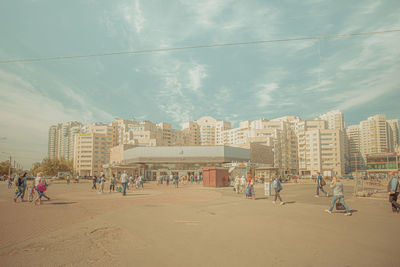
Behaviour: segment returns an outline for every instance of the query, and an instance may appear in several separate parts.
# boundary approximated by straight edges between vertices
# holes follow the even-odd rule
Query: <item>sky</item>
[[[194,120],[206,115],[232,122],[234,127],[241,121],[262,118],[271,119],[287,115],[296,115],[304,119],[313,119],[318,115],[337,109],[343,112],[347,125],[356,124],[374,114],[386,114],[388,119],[400,118],[400,32],[387,34],[346,38],[311,40],[183,50],[178,51],[32,62],[0,63],[0,161],[11,155],[26,168],[47,156],[48,129],[51,125],[66,121],[95,122],[110,122],[116,118],[171,122],[178,129],[182,122]],[[156,0],[91,0],[69,1],[39,0],[1,0],[0,5],[0,61],[34,58],[81,55],[202,45],[382,31],[400,29],[400,0],[329,1],[313,0],[294,1],[172,0],[168,1]]]

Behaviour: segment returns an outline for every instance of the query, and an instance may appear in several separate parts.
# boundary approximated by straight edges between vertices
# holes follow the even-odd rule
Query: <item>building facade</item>
[[[89,176],[100,175],[103,169],[103,165],[110,162],[110,154],[113,143],[115,143],[114,136],[114,126],[100,123],[90,125],[86,125],[82,128],[81,133],[76,135],[74,146],[74,174],[81,176]]]
[[[74,144],[75,136],[79,133],[82,126],[81,122],[68,122],[62,123],[56,125],[50,126],[49,130],[48,147],[48,157],[51,159],[60,158],[64,158],[68,160],[72,160],[74,155]]]

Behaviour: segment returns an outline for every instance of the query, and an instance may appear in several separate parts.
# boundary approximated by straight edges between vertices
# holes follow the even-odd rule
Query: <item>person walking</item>
[[[238,194],[241,192],[239,192],[240,190],[240,179],[238,175],[237,175],[234,181],[234,187],[237,195]]]
[[[139,176],[139,189],[141,186],[141,189],[144,189],[144,185],[143,176]]]
[[[284,203],[280,195],[280,191],[283,189],[279,178],[276,174],[275,176],[272,185],[273,189],[274,187],[275,194],[273,203],[275,204],[277,199],[278,197],[280,201],[280,205],[284,205]]]
[[[22,177],[22,191],[21,200],[23,203],[24,199],[25,193],[27,185],[27,173],[25,172]]]
[[[99,193],[104,193],[105,177],[105,176],[102,172],[99,179]]]
[[[319,197],[319,190],[320,190],[324,193],[325,193],[327,197],[329,196],[328,192],[325,191],[323,187],[324,185],[325,187],[326,183],[322,176],[321,177],[320,172],[317,172],[318,176],[317,177],[317,184],[316,193],[315,197]]]
[[[176,174],[175,173],[174,180],[174,184],[175,188],[178,188],[179,182],[179,176]]]
[[[66,180],[67,184],[70,184],[70,175],[67,175]]]
[[[243,175],[240,180],[240,192],[244,192],[245,190],[246,183],[246,179]]]
[[[24,175],[17,178],[16,179],[16,183],[17,189],[15,193],[14,200],[15,203],[19,197],[21,197],[21,201],[23,201],[23,196],[25,192],[26,182],[26,173],[24,173]]]
[[[8,176],[8,188],[11,188],[12,186],[12,181],[13,181],[11,176],[12,175]]]
[[[390,204],[391,203],[393,213],[394,212],[400,212],[400,206],[398,202],[397,204],[397,200],[399,193],[399,181],[395,174],[395,172],[393,172],[389,175],[391,175],[391,178],[388,185],[389,199]]]
[[[122,195],[124,196],[126,195],[126,191],[128,180],[128,176],[126,172],[127,171],[124,171],[120,178],[123,189],[122,191]]]
[[[333,195],[330,207],[328,210],[324,210],[327,212],[330,214],[331,214],[335,204],[338,200],[342,203],[344,207],[346,212],[345,215],[347,216],[351,216],[352,214],[344,200],[343,185],[343,184],[338,178],[334,177],[332,180],[330,187],[333,188]]]
[[[97,177],[95,176],[93,176],[92,181],[93,182],[92,189],[96,190],[97,189],[96,185],[97,181]]]
[[[110,183],[109,192],[110,194],[112,189],[113,193],[115,191],[116,179],[115,174],[113,173],[111,178],[110,179]]]
[[[29,182],[27,187],[28,193],[28,201],[31,202],[32,202],[34,198],[35,188],[35,179],[34,179],[30,182]]]
[[[39,206],[41,203],[42,198],[44,195],[44,191],[46,191],[47,187],[46,188],[46,183],[43,177],[43,173],[41,172],[40,171],[35,179],[35,190],[36,190],[38,194],[34,200],[33,199],[33,204],[36,205],[37,205],[37,201],[39,201]]]

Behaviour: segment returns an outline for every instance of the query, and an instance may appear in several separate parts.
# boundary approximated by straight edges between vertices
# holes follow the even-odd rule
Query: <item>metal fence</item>
[[[358,176],[354,177],[354,195],[358,197],[385,197],[387,194],[387,185],[389,181],[389,179],[385,177],[369,177],[362,175],[364,176]]]

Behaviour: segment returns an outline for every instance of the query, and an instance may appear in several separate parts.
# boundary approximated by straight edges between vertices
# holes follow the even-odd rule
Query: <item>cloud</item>
[[[327,91],[331,90],[330,84],[331,86],[332,82],[331,80],[320,80],[318,84],[305,88],[304,91],[309,92],[320,92]]]
[[[134,4],[133,3],[127,4],[121,6],[121,11],[120,11],[123,15],[123,17],[128,24],[135,28],[136,31],[139,35],[143,28],[145,21],[142,10],[141,11],[140,1],[136,0]]]
[[[371,4],[367,4],[363,3],[361,14],[367,14],[374,13],[379,6],[381,5],[381,1],[375,0],[374,0],[369,3]]]
[[[333,95],[322,99],[327,102],[336,103],[336,107],[333,109],[336,109],[344,111],[361,105],[366,104],[391,91],[399,88],[400,84],[397,78],[398,76],[398,70],[396,67],[392,67],[392,68],[375,73],[364,79],[356,82],[351,85],[352,88],[356,88],[358,89],[348,90],[342,93]]]
[[[70,98],[80,103],[84,108],[75,109],[55,99],[50,98],[41,91],[36,89],[33,85],[16,74],[0,70],[0,105],[0,136],[7,138],[7,142],[0,142],[1,151],[5,151],[11,154],[22,162],[26,168],[30,167],[32,162],[39,161],[47,155],[48,130],[51,125],[67,121],[74,121],[83,119],[92,121],[113,118],[105,112],[101,112],[97,109],[92,107],[86,103],[76,94],[71,90],[64,86],[63,89]]]
[[[202,85],[202,79],[206,78],[207,76],[204,65],[201,65],[196,63],[193,67],[188,70],[189,80],[188,88],[193,91],[196,92],[197,92]]]
[[[269,83],[261,85],[259,87],[263,88],[257,92],[256,95],[256,96],[258,100],[258,107],[261,108],[265,108],[272,100],[272,93],[278,89],[278,84],[274,83]]]
[[[202,26],[207,27],[216,27],[215,20],[222,11],[230,4],[231,0],[207,0],[201,1],[181,0],[180,2],[190,10],[194,15],[196,22]]]

